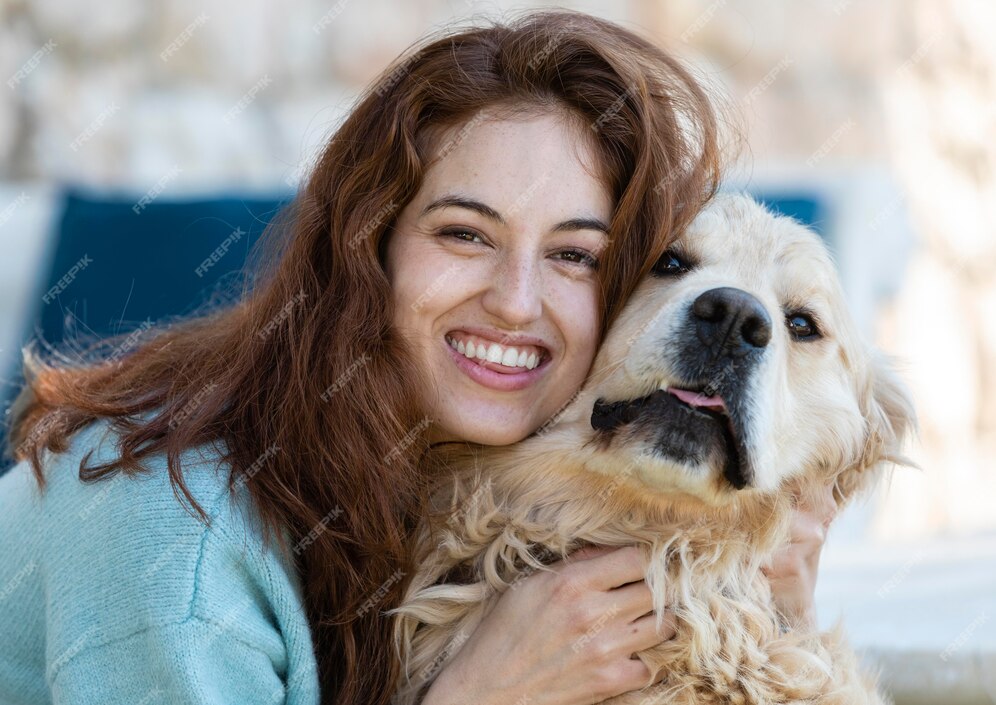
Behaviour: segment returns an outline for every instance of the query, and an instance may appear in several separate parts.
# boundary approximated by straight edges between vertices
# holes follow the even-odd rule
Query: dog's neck
[[[540,443],[529,440],[513,446],[494,447],[453,444],[435,455],[435,476],[441,480],[433,496],[433,508],[443,520],[443,530],[452,534],[480,532],[484,525],[499,533],[509,529],[521,532],[523,540],[542,547],[553,556],[564,555],[582,544],[618,545],[645,544],[652,556],[667,561],[680,554],[681,560],[702,559],[699,570],[728,576],[734,563],[739,573],[752,572],[787,539],[791,503],[784,495],[746,491],[725,507],[710,506],[691,497],[651,490],[629,475],[614,477],[594,469],[592,459],[574,449],[558,446],[557,434],[551,434]]]

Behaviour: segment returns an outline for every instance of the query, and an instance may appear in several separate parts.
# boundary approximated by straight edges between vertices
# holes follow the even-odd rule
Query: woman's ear
[[[866,368],[866,374],[861,387],[859,403],[865,422],[865,430],[863,446],[857,461],[838,475],[834,489],[834,497],[841,508],[853,498],[877,485],[891,466],[901,466],[917,467],[915,463],[903,454],[903,447],[908,437],[916,433],[917,427],[916,415],[910,392],[895,372],[890,359],[874,350]]]

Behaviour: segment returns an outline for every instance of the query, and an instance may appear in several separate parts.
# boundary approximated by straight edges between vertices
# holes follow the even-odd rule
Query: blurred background
[[[996,4],[988,0],[655,0],[594,0],[560,5],[599,14],[643,33],[683,58],[741,117],[749,148],[729,172],[727,188],[745,188],[815,226],[835,252],[852,307],[867,337],[893,356],[916,397],[922,436],[909,450],[922,469],[899,468],[888,486],[835,522],[821,565],[817,604],[824,627],[844,615],[853,640],[901,703],[996,703],[996,377],[996,41]],[[278,206],[291,197],[321,147],[363,88],[414,40],[451,23],[506,15],[540,4],[465,0],[301,0],[288,4],[259,0],[152,3],[129,0],[0,0],[0,322],[0,397],[6,406],[16,388],[20,347],[41,333],[51,340],[136,331],[132,346],[160,315],[188,311],[235,269]]]

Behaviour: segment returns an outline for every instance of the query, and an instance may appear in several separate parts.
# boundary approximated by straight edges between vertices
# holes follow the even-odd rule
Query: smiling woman
[[[397,327],[408,334],[413,349],[428,373],[422,395],[434,423],[433,441],[460,439],[489,444],[507,444],[525,437],[549,418],[563,402],[563,391],[579,388],[594,357],[600,319],[597,272],[600,257],[607,244],[613,204],[604,179],[599,176],[594,141],[563,108],[504,116],[499,112],[477,125],[470,136],[429,167],[421,189],[401,212],[387,243],[386,266],[394,295]]]
[[[0,600],[0,633],[19,636],[0,643],[0,693],[22,703],[140,702],[161,686],[173,702],[387,704],[397,686],[399,667],[387,611],[398,605],[413,569],[414,532],[427,511],[425,450],[432,441],[463,440],[506,445],[531,434],[568,401],[584,379],[603,334],[641,278],[715,191],[720,174],[715,115],[709,98],[678,61],[636,34],[605,20],[567,11],[526,14],[514,22],[448,32],[422,42],[371,85],[328,144],[290,210],[270,228],[237,305],[162,324],[129,354],[76,367],[26,351],[27,386],[14,408],[10,443],[21,462],[0,480],[0,585],[19,597]],[[623,548],[600,555],[596,549],[527,580],[467,641],[457,663],[443,664],[425,703],[476,702],[587,703],[641,687],[649,672],[632,654],[660,641],[639,553]],[[617,609],[578,649],[576,615],[603,611]]]

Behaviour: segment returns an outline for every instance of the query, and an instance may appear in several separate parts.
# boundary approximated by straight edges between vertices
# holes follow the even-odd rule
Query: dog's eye
[[[655,264],[652,270],[653,274],[657,276],[673,276],[682,274],[690,270],[690,265],[683,257],[673,250],[667,250],[659,259]]]
[[[790,332],[795,339],[800,340],[808,340],[820,337],[820,332],[814,319],[811,315],[801,312],[795,312],[786,315],[786,322]]]

